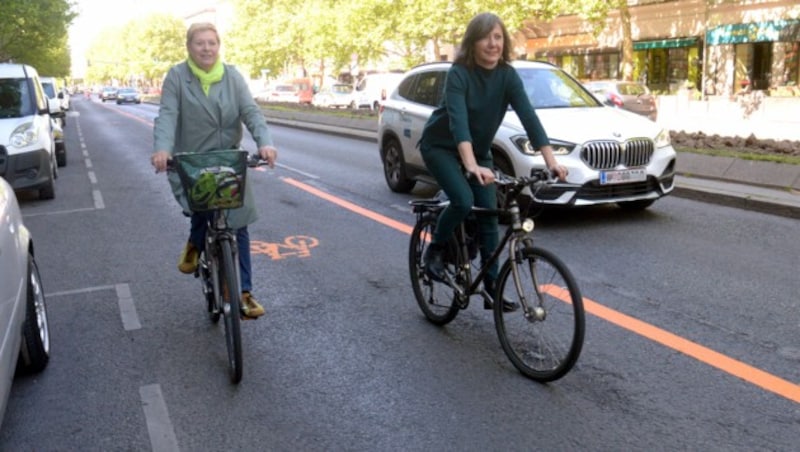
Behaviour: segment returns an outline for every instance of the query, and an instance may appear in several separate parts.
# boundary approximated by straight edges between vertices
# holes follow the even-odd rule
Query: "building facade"
[[[644,82],[657,93],[671,93],[688,88],[707,96],[728,96],[744,91],[763,90],[774,96],[800,96],[800,3],[796,0],[629,0],[633,45],[633,78]],[[610,13],[600,33],[595,33],[591,24],[576,15],[561,16],[550,22],[530,21],[522,32],[525,37],[527,58],[551,61],[583,80],[620,78],[623,34],[619,10]]]

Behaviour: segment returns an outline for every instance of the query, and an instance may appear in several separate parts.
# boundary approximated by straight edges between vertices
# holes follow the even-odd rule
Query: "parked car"
[[[58,88],[56,80],[54,77],[40,77],[39,79],[45,93],[48,98],[56,101],[59,105],[61,113],[56,119],[63,128],[66,124],[66,112],[69,108],[69,97],[67,94],[65,102],[65,97],[64,90]]]
[[[353,86],[348,84],[334,84],[329,86],[324,87],[317,93],[313,96],[312,101],[313,106],[325,108],[330,107],[338,108],[341,107],[355,108],[356,104],[355,103]]]
[[[27,65],[3,63],[0,67],[0,175],[16,190],[28,189],[37,190],[40,198],[51,199],[55,197],[55,180],[57,176],[57,165],[55,135],[56,125],[54,118],[63,116],[58,99],[48,99],[39,80],[37,71],[32,67]]]
[[[298,98],[298,103],[303,104],[310,105],[315,91],[314,85],[312,79],[308,78],[295,78],[288,82],[295,86]]]
[[[116,96],[116,104],[130,103],[141,104],[141,98],[140,94],[136,88],[125,87],[118,90]]]
[[[56,161],[58,167],[63,167],[67,165],[67,159],[65,143],[64,137],[64,133],[62,127],[54,120],[52,120],[53,131],[53,135],[55,147]]]
[[[50,354],[50,339],[44,291],[35,259],[33,241],[30,231],[24,225],[15,193],[5,179],[0,178],[0,251],[0,327],[0,426],[4,417],[14,377],[17,372],[40,372],[47,366]]]
[[[117,96],[117,88],[109,86],[105,86],[107,87],[103,87],[99,95],[100,101],[104,102],[108,100],[115,100]]]
[[[397,86],[403,78],[403,73],[379,73],[367,74],[356,83],[354,98],[358,108],[366,107],[376,111],[386,98]]]
[[[256,100],[264,102],[277,102],[300,103],[299,92],[295,85],[289,84],[277,84],[260,93]]]
[[[585,82],[584,84],[590,91],[598,96],[600,101],[609,105],[625,109],[649,118],[655,122],[657,119],[657,108],[655,96],[653,96],[647,86],[639,82],[631,82],[611,80]]]
[[[567,184],[557,184],[537,194],[537,200],[546,204],[578,206],[615,203],[624,208],[643,209],[673,190],[676,153],[671,145],[668,131],[661,129],[653,122],[627,111],[603,105],[576,80],[560,68],[543,62],[521,61],[513,63],[548,135],[558,161],[569,169]],[[397,192],[409,192],[418,181],[434,182],[423,162],[417,145],[425,122],[440,102],[447,72],[452,63],[430,63],[409,70],[396,90],[385,101],[379,118],[378,149],[383,164],[385,180],[390,189]],[[525,131],[515,113],[509,111],[496,135],[492,147],[495,166],[503,172],[512,176],[529,174],[533,169],[546,167],[542,155],[531,147]]]

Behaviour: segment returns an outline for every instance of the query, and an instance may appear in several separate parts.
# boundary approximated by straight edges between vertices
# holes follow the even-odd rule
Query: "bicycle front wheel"
[[[446,284],[435,281],[428,276],[425,271],[424,253],[428,246],[436,226],[437,218],[433,215],[426,215],[421,218],[415,226],[411,235],[409,250],[409,270],[413,291],[418,305],[428,320],[437,325],[445,325],[454,319],[458,313],[459,307],[456,301],[454,290]]]
[[[521,308],[513,312],[503,312],[502,303],[495,303],[494,316],[497,333],[503,349],[515,367],[527,377],[540,382],[548,382],[561,378],[573,367],[582,349],[585,327],[585,316],[581,293],[573,276],[564,263],[549,251],[536,247],[525,247],[519,253],[517,261],[507,260],[501,269],[498,280],[498,295],[519,303]],[[516,286],[512,270],[515,265],[518,272],[519,292]]]
[[[240,321],[240,286],[235,265],[238,265],[235,261],[231,241],[223,240],[220,245],[222,264],[219,269],[220,293],[220,299],[224,320],[226,344],[231,382],[235,384],[240,382],[242,375],[242,355]]]

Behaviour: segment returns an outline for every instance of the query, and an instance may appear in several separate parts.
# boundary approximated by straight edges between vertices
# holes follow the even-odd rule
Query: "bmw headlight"
[[[34,143],[38,140],[38,132],[33,122],[26,122],[17,127],[12,133],[9,141],[12,146],[20,148],[28,146]]]
[[[525,135],[518,135],[511,138],[512,141],[521,152],[527,155],[535,156],[539,156],[542,154],[533,148],[527,136]],[[567,155],[575,148],[575,144],[556,140],[551,140],[551,145],[553,148],[553,155]]]
[[[656,136],[655,141],[656,148],[660,148],[668,146],[671,144],[671,139],[669,131],[666,129],[662,129],[660,133]]]

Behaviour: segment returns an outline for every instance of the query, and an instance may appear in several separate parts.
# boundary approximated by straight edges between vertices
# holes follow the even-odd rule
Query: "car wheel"
[[[382,156],[384,174],[387,184],[392,191],[402,193],[407,193],[412,190],[416,182],[407,178],[403,156],[402,149],[398,141],[392,138],[387,140],[383,147]]]
[[[356,105],[355,101],[351,101],[349,105],[349,108],[354,110],[357,109],[357,105]]]
[[[50,176],[46,182],[39,187],[39,198],[43,200],[47,200],[54,199],[55,195],[55,180],[57,177],[57,164],[54,160],[50,160]]]
[[[645,200],[627,201],[622,202],[618,202],[617,205],[624,210],[635,211],[645,210],[655,202],[655,199],[649,199]]]
[[[26,316],[23,327],[23,338],[20,353],[21,368],[24,372],[35,373],[44,370],[49,361],[50,351],[49,322],[48,324],[45,296],[37,266],[33,256],[29,254],[28,267],[28,277],[26,307]]]
[[[66,146],[62,143],[56,146],[56,158],[58,167],[63,167],[67,165],[67,157],[65,147]]]

